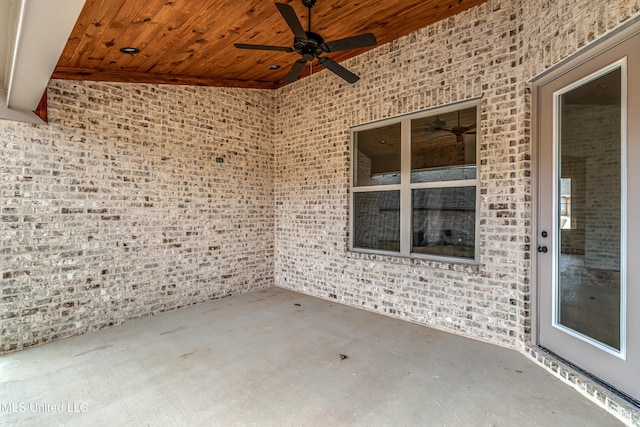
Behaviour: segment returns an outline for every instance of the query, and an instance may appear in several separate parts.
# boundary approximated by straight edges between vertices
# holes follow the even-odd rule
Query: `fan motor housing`
[[[302,39],[294,38],[294,50],[303,56],[303,59],[310,61],[324,52],[321,47],[324,42],[324,40],[319,34],[311,32],[305,32],[307,39]]]

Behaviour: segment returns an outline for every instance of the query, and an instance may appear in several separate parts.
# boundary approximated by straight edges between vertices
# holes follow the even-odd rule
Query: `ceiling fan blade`
[[[276,3],[276,6],[293,33],[296,39],[306,40],[307,36],[296,14],[294,9],[289,5],[284,3]]]
[[[285,83],[291,83],[297,80],[301,73],[307,61],[303,59],[300,59],[295,62],[287,75],[284,80]]]
[[[239,49],[263,50],[276,51],[291,52],[295,51],[292,48],[288,47],[277,46],[263,45],[247,44],[235,43],[234,46]]]
[[[318,58],[320,64],[348,82],[352,84],[358,81],[360,78],[356,75],[344,67],[340,65],[331,59],[326,57]]]
[[[341,39],[324,43],[320,47],[326,52],[334,52],[347,50],[354,49],[371,46],[375,46],[377,42],[375,35],[371,33],[362,34]]]

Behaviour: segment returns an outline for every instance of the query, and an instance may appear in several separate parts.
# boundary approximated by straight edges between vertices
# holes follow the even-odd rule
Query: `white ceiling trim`
[[[36,108],[47,86],[55,67],[86,0],[0,0],[0,76],[2,83],[0,90],[0,119],[6,119],[39,123],[43,123],[33,112]]]

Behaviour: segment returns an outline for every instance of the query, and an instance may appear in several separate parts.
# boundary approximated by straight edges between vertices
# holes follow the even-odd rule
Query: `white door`
[[[537,251],[538,303],[538,343],[636,400],[640,400],[640,35],[635,35],[542,85],[537,89],[539,122],[538,205]]]

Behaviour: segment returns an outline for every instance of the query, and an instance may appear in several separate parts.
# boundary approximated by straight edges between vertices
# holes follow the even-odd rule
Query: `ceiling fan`
[[[435,133],[439,131],[443,131],[451,133],[456,136],[456,141],[462,141],[463,135],[468,134],[475,134],[476,123],[471,124],[467,126],[462,126],[460,120],[460,110],[457,113],[457,125],[450,128],[445,128],[446,122],[442,120],[437,115],[435,120],[429,124],[425,137],[429,138],[434,136]]]
[[[308,32],[304,30],[294,10],[289,4],[281,3],[274,3],[294,35],[293,47],[247,44],[237,43],[233,45],[239,49],[265,50],[289,52],[296,52],[302,56],[295,62],[284,80],[285,84],[296,81],[302,72],[307,62],[317,59],[320,64],[348,82],[353,83],[359,80],[358,76],[329,58],[321,55],[325,53],[329,53],[367,47],[376,45],[377,41],[373,33],[367,33],[327,42],[318,34],[311,31],[311,9],[315,4],[317,0],[302,0],[303,5],[308,9]]]

